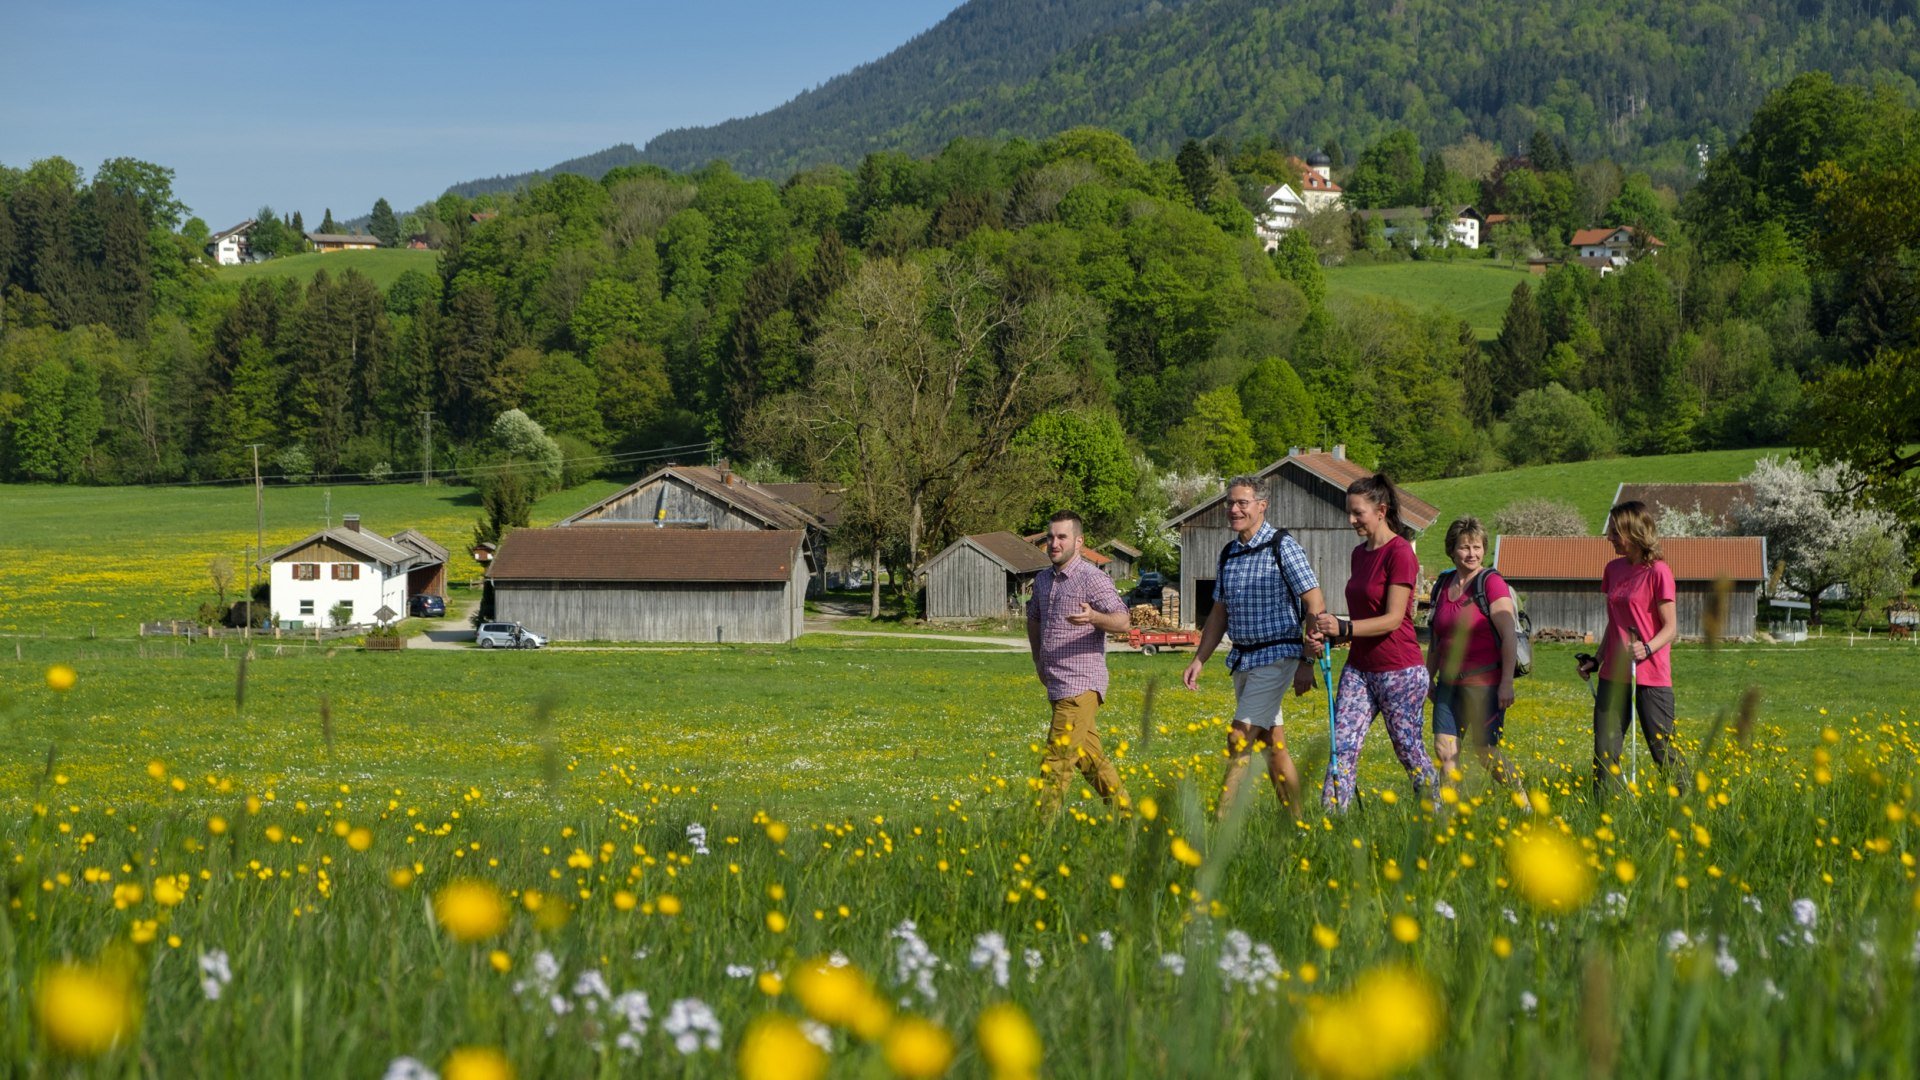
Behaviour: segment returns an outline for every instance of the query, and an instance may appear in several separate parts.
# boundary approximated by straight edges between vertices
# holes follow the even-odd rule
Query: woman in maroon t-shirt
[[[1410,539],[1412,532],[1400,519],[1397,490],[1384,472],[1353,482],[1347,490],[1348,520],[1363,542],[1352,551],[1351,576],[1344,592],[1350,615],[1343,617],[1322,613],[1316,619],[1316,635],[1353,643],[1337,690],[1333,758],[1323,789],[1323,803],[1343,811],[1353,800],[1360,751],[1375,715],[1384,715],[1395,752],[1414,783],[1416,796],[1431,792],[1436,772],[1423,744],[1423,716],[1429,681],[1411,617],[1413,591],[1420,570]]]
[[[1475,740],[1496,780],[1516,783],[1518,778],[1499,750],[1506,710],[1513,704],[1517,654],[1516,603],[1510,586],[1485,563],[1488,534],[1477,518],[1468,516],[1452,521],[1446,535],[1446,549],[1455,566],[1437,582],[1430,620],[1430,641],[1425,662],[1432,682],[1433,721],[1438,769],[1449,778],[1456,774],[1461,738]],[[1484,593],[1488,610],[1483,614],[1475,597],[1476,591]]]
[[[1578,668],[1582,678],[1600,675],[1594,706],[1593,788],[1597,799],[1619,781],[1621,753],[1630,719],[1630,703],[1654,761],[1683,793],[1689,785],[1686,764],[1672,742],[1676,730],[1670,646],[1677,636],[1676,579],[1661,553],[1654,517],[1641,501],[1626,501],[1611,508],[1605,533],[1617,556],[1604,567],[1602,582],[1607,618],[1598,659],[1582,659]]]

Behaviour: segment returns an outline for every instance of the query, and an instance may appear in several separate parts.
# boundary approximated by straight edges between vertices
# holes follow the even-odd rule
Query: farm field
[[[376,654],[289,649],[241,668],[207,645],[31,640],[0,662],[0,716],[10,734],[0,808],[11,904],[0,964],[13,1002],[1,1034],[18,1071],[50,1074],[93,1052],[104,1073],[365,1076],[418,1061],[451,1079],[490,1054],[528,1076],[644,1074],[777,1076],[992,1075],[1570,1075],[1578,1073],[1912,1075],[1920,1044],[1915,769],[1920,647],[1833,639],[1799,647],[1684,648],[1676,657],[1683,739],[1704,784],[1683,798],[1647,782],[1601,808],[1587,797],[1585,691],[1570,674],[1572,647],[1543,645],[1509,724],[1509,756],[1526,774],[1530,803],[1468,771],[1433,808],[1413,798],[1377,729],[1364,756],[1362,810],[1283,824],[1264,790],[1213,823],[1228,681],[1217,663],[1195,695],[1173,688],[1182,657],[1117,656],[1104,726],[1138,810],[1118,818],[1081,792],[1051,825],[1030,810],[1043,714],[1027,657],[842,645],[636,653]],[[1325,761],[1323,697],[1289,704],[1289,736],[1310,780]],[[1748,685],[1764,692],[1744,739],[1730,719],[1709,755],[1699,746]]]
[[[1514,268],[1478,257],[1446,261],[1411,261],[1329,267],[1325,272],[1329,296],[1338,299],[1376,295],[1393,298],[1417,309],[1438,308],[1469,323],[1481,340],[1490,340],[1498,334],[1514,286],[1524,281],[1537,288],[1537,283],[1524,268]]]
[[[1599,535],[1618,485],[1624,482],[1688,483],[1734,481],[1746,475],[1759,457],[1790,454],[1788,449],[1742,449],[1653,456],[1617,458],[1533,467],[1467,477],[1411,482],[1407,489],[1441,509],[1439,525],[1418,536],[1415,547],[1425,567],[1437,570],[1450,565],[1443,549],[1446,523],[1459,516],[1476,515],[1492,532],[1494,515],[1512,502],[1539,497],[1571,503],[1584,514],[1594,535]]]
[[[253,279],[287,277],[303,283],[309,282],[322,268],[335,277],[351,268],[367,277],[384,291],[410,269],[429,274],[436,273],[438,252],[400,248],[320,253],[316,252],[221,268],[217,272],[221,280],[235,283]]]

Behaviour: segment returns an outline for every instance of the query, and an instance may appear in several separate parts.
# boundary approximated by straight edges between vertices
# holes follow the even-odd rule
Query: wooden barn
[[[1521,596],[1523,608],[1537,632],[1549,630],[1598,635],[1605,629],[1606,617],[1600,582],[1605,565],[1615,557],[1610,543],[1602,537],[1498,536],[1494,542],[1493,565]],[[1684,638],[1704,638],[1709,598],[1722,578],[1732,583],[1722,637],[1742,639],[1755,635],[1760,594],[1766,578],[1766,549],[1764,537],[1663,538],[1660,545],[1675,577],[1679,634]]]
[[[1117,582],[1135,577],[1142,552],[1117,538],[1098,545],[1098,550],[1106,555],[1110,561],[1102,568],[1113,581]]]
[[[1696,512],[1706,515],[1723,533],[1737,529],[1737,512],[1742,505],[1752,502],[1754,495],[1753,485],[1743,482],[1720,483],[1623,483],[1617,486],[1613,506],[1628,501],[1644,502],[1656,519],[1667,509],[1682,512]],[[1600,526],[1604,531],[1604,518]]]
[[[813,589],[824,589],[828,525],[821,515],[789,499],[769,485],[752,483],[723,464],[715,466],[667,466],[557,523],[561,527],[613,524],[645,524],[667,529],[746,530],[798,531],[804,534],[809,564],[814,572]],[[782,485],[787,492],[804,492],[812,505],[838,513],[838,492],[818,485]]]
[[[968,619],[1006,616],[1014,611],[1015,598],[1030,589],[1033,577],[1051,565],[1045,553],[1018,535],[1003,531],[962,537],[926,563],[926,617],[930,619]]]
[[[807,572],[804,534],[798,530],[670,529],[631,524],[518,529],[508,534],[486,571],[496,619],[520,623],[550,638],[564,640],[786,642],[802,633]]]
[[[1319,581],[1329,611],[1345,610],[1344,591],[1349,575],[1352,549],[1359,541],[1347,520],[1345,491],[1350,483],[1373,473],[1345,456],[1344,447],[1336,445],[1330,453],[1316,450],[1292,453],[1256,474],[1268,490],[1268,520],[1274,527],[1288,530],[1305,551]],[[1203,625],[1211,610],[1219,553],[1235,535],[1227,522],[1224,491],[1174,518],[1169,524],[1178,529],[1181,549],[1180,593],[1185,600],[1183,620],[1195,626]],[[1436,507],[1402,490],[1402,519],[1418,531],[1432,527],[1440,516]]]

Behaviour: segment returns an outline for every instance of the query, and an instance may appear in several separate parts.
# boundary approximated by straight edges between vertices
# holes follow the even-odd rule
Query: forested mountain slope
[[[780,177],[825,160],[850,165],[875,148],[929,154],[956,136],[1043,136],[1082,123],[1116,129],[1149,153],[1168,153],[1188,137],[1275,135],[1303,144],[1366,145],[1394,126],[1408,126],[1429,146],[1473,133],[1514,149],[1539,126],[1560,133],[1577,156],[1608,156],[1677,174],[1692,169],[1695,143],[1724,148],[1768,90],[1802,69],[1822,68],[1849,82],[1891,81],[1911,96],[1920,72],[1920,0],[1728,0],[1692,3],[1615,0],[1201,0],[1183,4],[1142,4],[1137,0],[1068,0],[1040,5],[972,0],[935,28],[889,55],[759,116],[661,134],[642,151],[647,160],[681,170],[721,157],[748,174]]]

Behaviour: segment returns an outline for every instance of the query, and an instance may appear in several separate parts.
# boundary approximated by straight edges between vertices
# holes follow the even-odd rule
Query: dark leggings
[[[1598,683],[1593,716],[1594,738],[1593,787],[1597,796],[1620,784],[1624,775],[1620,762],[1629,723],[1629,685],[1601,678]],[[1632,689],[1632,706],[1654,763],[1683,793],[1689,786],[1686,761],[1678,748],[1672,745],[1675,729],[1675,707],[1672,687],[1641,686]]]

